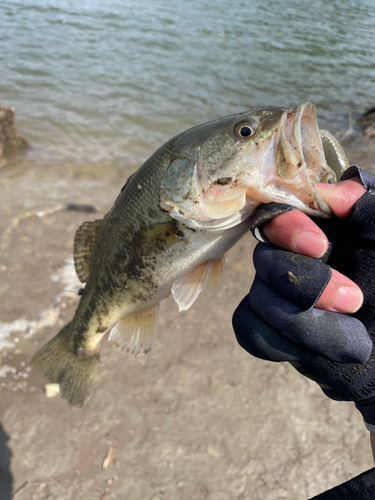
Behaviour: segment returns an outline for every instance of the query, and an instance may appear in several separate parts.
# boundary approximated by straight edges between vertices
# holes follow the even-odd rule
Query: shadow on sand
[[[11,500],[12,494],[13,478],[10,470],[11,454],[12,456],[11,450],[7,447],[7,443],[10,439],[4,430],[0,423],[0,484],[1,500]]]

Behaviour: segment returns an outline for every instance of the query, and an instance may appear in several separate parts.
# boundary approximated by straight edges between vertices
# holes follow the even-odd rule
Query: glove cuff
[[[375,468],[373,468],[353,478],[348,481],[310,499],[311,500],[373,500],[375,492]]]
[[[375,182],[375,177],[371,174],[363,170],[356,165],[353,165],[347,169],[341,176],[340,181],[347,180],[357,176],[359,176],[361,181],[363,185],[370,193],[370,194],[374,194]]]
[[[368,400],[362,401],[358,403],[355,403],[356,407],[362,415],[366,428],[371,432],[375,434],[375,397]]]
[[[364,420],[364,424],[367,430],[373,434],[375,434],[375,425],[369,424],[365,421]]]
[[[265,243],[269,243],[261,231],[260,226],[265,222],[283,213],[296,209],[294,206],[289,205],[281,203],[271,203],[269,204],[263,204],[259,206],[254,215],[250,229],[254,237],[260,242]]]

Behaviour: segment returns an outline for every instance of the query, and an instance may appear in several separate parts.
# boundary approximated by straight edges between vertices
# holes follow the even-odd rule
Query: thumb
[[[336,216],[343,218],[349,215],[352,207],[367,191],[358,177],[344,181],[338,182],[334,184],[315,184],[319,194],[323,201],[326,202]]]

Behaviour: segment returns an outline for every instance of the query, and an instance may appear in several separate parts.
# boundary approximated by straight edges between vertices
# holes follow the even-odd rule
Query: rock
[[[360,125],[363,130],[365,137],[374,137],[375,135],[375,107],[373,107],[365,112],[365,113],[361,115],[361,117],[357,119],[357,123]]]
[[[28,142],[20,135],[17,129],[14,118],[14,108],[0,103],[0,157],[5,150],[10,150],[24,148],[28,146]]]

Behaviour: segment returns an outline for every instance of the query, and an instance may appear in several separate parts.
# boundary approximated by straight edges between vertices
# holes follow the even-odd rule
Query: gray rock
[[[0,103],[0,157],[7,150],[13,150],[27,147],[28,143],[19,133],[16,126],[14,118],[14,108]]]

